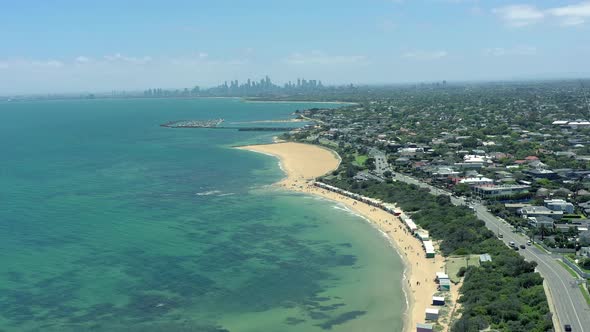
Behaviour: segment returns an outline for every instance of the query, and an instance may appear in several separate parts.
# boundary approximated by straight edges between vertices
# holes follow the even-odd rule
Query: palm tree
[[[543,242],[545,233],[546,232],[546,228],[544,224],[541,224],[540,230],[541,234],[541,239]]]

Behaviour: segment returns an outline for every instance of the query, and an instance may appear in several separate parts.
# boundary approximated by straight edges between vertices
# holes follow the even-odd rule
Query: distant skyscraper
[[[265,78],[266,87],[269,88],[271,86],[271,82],[269,77],[267,75]]]

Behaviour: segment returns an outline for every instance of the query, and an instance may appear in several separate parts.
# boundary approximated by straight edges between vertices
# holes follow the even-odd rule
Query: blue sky
[[[259,78],[267,74],[279,84],[300,77],[322,80],[326,83],[391,83],[445,80],[493,80],[590,76],[590,1],[472,0],[298,0],[132,1],[56,1],[0,0],[0,94],[96,91],[166,87],[212,86],[231,79]]]

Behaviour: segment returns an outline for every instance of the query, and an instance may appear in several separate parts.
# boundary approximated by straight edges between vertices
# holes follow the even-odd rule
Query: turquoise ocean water
[[[310,103],[247,103],[237,99],[139,100],[0,102],[0,331],[400,331],[405,302],[401,287],[402,263],[385,239],[365,221],[329,201],[274,189],[268,185],[283,177],[275,158],[230,148],[238,144],[269,142],[274,134],[225,130],[160,128],[159,124],[170,120],[223,118],[230,122],[289,118],[294,110],[318,106]]]

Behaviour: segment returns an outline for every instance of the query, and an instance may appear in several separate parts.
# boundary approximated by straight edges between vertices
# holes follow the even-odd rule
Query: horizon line
[[[368,83],[364,82],[332,83],[323,83],[323,88],[345,87],[352,85],[356,87],[377,87],[400,86],[405,86],[421,84],[431,84],[444,82],[448,85],[475,84],[496,83],[509,82],[513,83],[522,82],[541,82],[564,81],[581,81],[590,80],[590,74],[583,74],[579,76],[568,76],[565,74],[562,76],[529,78],[525,77],[519,77],[499,79],[473,79],[451,80],[446,79],[413,81],[391,82],[376,82]],[[43,96],[56,96],[61,95],[65,96],[74,95],[89,94],[100,95],[118,93],[142,93],[150,89],[161,89],[167,91],[173,91],[187,89],[191,89],[188,87],[173,87],[161,88],[148,87],[146,88],[140,88],[120,89],[85,91],[39,92],[26,92],[6,94],[0,93],[0,97],[5,98],[12,97]],[[197,85],[191,87],[198,87],[205,91],[217,88],[225,83],[221,83],[220,85],[208,86],[202,88]],[[282,83],[272,83],[282,89],[284,84],[293,80]],[[225,80],[222,82],[231,82],[237,80]]]

